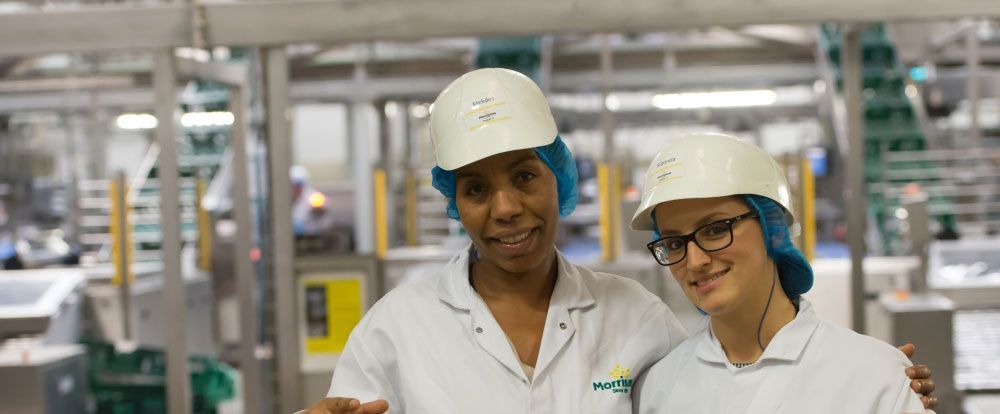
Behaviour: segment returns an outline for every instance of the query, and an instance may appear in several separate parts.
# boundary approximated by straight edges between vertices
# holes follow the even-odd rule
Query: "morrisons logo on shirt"
[[[610,373],[611,381],[599,381],[593,382],[593,391],[609,391],[616,394],[621,393],[630,393],[635,380],[633,380],[628,378],[630,374],[630,369],[621,367],[620,365],[616,365]]]

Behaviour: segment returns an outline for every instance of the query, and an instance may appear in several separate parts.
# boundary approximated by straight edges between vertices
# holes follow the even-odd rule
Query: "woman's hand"
[[[911,379],[911,388],[921,396],[920,398],[926,409],[934,409],[937,405],[937,398],[931,395],[935,388],[934,382],[931,378],[931,371],[929,367],[925,365],[913,365],[905,370],[906,375]],[[915,352],[915,347],[912,343],[908,343],[898,347],[907,357],[912,359]]]
[[[383,400],[376,400],[362,404],[359,400],[351,398],[337,397],[333,398],[324,398],[307,410],[300,413],[305,414],[382,414],[387,412],[389,407],[387,401]]]

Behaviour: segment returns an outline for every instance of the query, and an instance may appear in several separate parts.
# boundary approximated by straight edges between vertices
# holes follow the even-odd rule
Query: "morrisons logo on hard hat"
[[[597,391],[601,390],[605,391],[609,391],[616,394],[620,393],[629,394],[635,381],[629,378],[630,374],[630,369],[621,367],[618,363],[615,366],[609,374],[612,380],[608,381],[601,381],[593,382],[593,390]]]
[[[472,103],[473,108],[475,108],[481,105],[496,101],[495,97],[490,96],[476,100]]]

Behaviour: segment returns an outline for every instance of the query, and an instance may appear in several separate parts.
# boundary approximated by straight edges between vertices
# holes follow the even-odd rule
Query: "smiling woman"
[[[710,316],[709,328],[690,339],[650,369],[637,388],[635,397],[639,413],[710,413],[733,412],[756,413],[919,413],[925,411],[904,372],[911,364],[901,352],[884,343],[817,318],[809,302],[799,296],[812,287],[813,273],[807,261],[791,242],[789,228],[794,219],[788,184],[776,162],[763,150],[747,142],[724,135],[697,134],[676,139],[664,147],[649,168],[640,206],[632,220],[632,229],[653,231],[655,240],[648,245],[656,262],[668,267],[689,300]],[[679,164],[669,179],[660,172],[665,159]]]
[[[514,274],[537,269],[549,269],[554,261],[553,248],[558,217],[555,176],[532,150],[519,150],[496,155],[471,165],[463,166],[456,171],[457,189],[456,203],[463,223],[474,244],[482,252],[481,257],[473,266],[480,266],[492,273],[501,271]]]
[[[431,115],[431,135],[438,165],[432,170],[433,185],[447,198],[447,214],[465,227],[472,243],[433,277],[394,289],[373,307],[353,332],[335,370],[329,395],[351,397],[326,399],[311,410],[317,413],[354,413],[364,400],[365,412],[500,413],[536,412],[557,413],[629,413],[632,408],[631,391],[637,377],[687,336],[668,307],[634,281],[613,275],[603,274],[569,263],[554,246],[559,217],[571,214],[577,201],[577,170],[571,153],[560,137],[543,93],[529,78],[505,69],[481,69],[464,75],[446,88],[435,101]]]

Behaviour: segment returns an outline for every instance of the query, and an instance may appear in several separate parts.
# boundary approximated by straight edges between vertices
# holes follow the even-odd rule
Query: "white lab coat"
[[[779,413],[851,413],[880,414],[925,413],[924,408],[916,393],[912,391],[904,371],[911,363],[900,351],[885,343],[817,318],[811,304],[802,299],[797,317],[776,334],[756,364],[743,368],[736,368],[730,364],[717,338],[708,329],[692,337],[649,370],[639,383],[634,396],[638,414],[659,413],[707,414],[724,413],[768,414]]]
[[[636,282],[616,275],[599,273],[571,264],[558,252],[558,276],[551,299],[533,378],[529,381],[510,344],[488,307],[469,284],[469,252],[467,248],[432,277],[396,288],[374,305],[354,330],[335,369],[328,396],[355,397],[363,402],[381,398],[388,400],[391,413],[503,413],[631,413],[631,389],[637,376],[688,337],[667,305]]]

